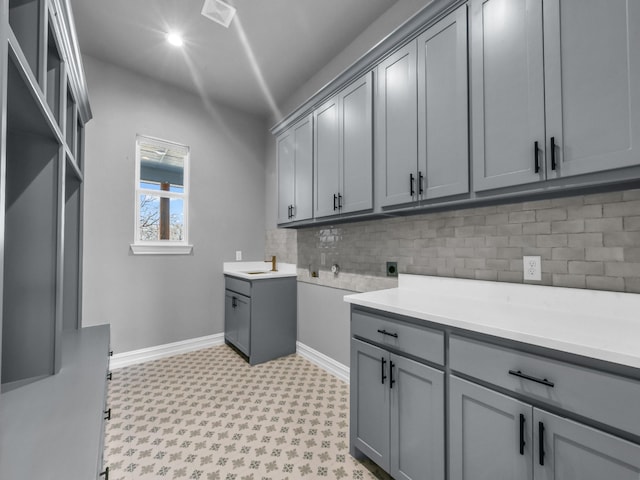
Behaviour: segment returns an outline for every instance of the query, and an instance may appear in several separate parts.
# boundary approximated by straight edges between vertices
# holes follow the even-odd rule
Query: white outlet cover
[[[541,281],[541,256],[523,256],[523,265],[524,273],[523,277],[525,281]]]
[[[241,261],[242,259],[242,251],[236,251],[236,261]]]

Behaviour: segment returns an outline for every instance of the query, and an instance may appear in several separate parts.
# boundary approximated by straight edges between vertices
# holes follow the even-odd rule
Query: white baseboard
[[[224,344],[224,333],[210,335],[152,347],[116,354],[110,359],[110,370],[113,370],[129,366],[159,359],[210,347]]]
[[[350,379],[350,368],[344,365],[316,350],[300,342],[296,342],[297,352],[299,355],[313,363],[342,380],[348,384]]]

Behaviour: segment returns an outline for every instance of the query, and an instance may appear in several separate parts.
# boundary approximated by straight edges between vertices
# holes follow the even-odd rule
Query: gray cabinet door
[[[293,220],[299,221],[311,218],[313,214],[312,204],[313,196],[313,116],[309,115],[293,127],[295,140],[294,144],[295,152],[295,168],[294,191],[293,209],[292,210]]]
[[[339,193],[339,164],[340,152],[338,102],[339,97],[335,96],[316,110],[314,114],[314,127],[315,133],[314,137],[315,151],[315,199],[314,203],[315,217],[320,217],[337,214],[338,210],[337,197]]]
[[[389,360],[387,351],[352,338],[351,343],[351,422],[350,429],[352,446],[354,446],[387,472],[389,468],[389,425],[390,415]]]
[[[545,141],[543,48],[542,31],[542,0],[471,0],[471,87],[473,184],[476,191],[534,182],[544,178],[544,147]],[[537,142],[540,168],[536,173],[536,159],[535,142]]]
[[[228,290],[225,290],[225,340],[231,343],[246,355],[250,355],[250,333],[251,311],[251,299]]]
[[[532,480],[533,473],[532,456],[532,406],[464,380],[451,375],[450,379],[449,412],[449,464],[450,480]],[[524,444],[520,453],[521,439]],[[521,414],[525,422],[521,424]]]
[[[236,295],[235,309],[234,319],[236,323],[237,338],[236,339],[236,347],[246,355],[250,356],[250,339],[251,317],[251,299],[242,295]]]
[[[293,129],[289,129],[276,138],[278,191],[278,211],[277,220],[279,224],[286,223],[291,221],[290,215],[291,207],[294,202],[295,162],[295,133]]]
[[[344,90],[340,95],[341,166],[340,173],[341,213],[355,212],[372,208],[373,182],[372,171],[373,167],[372,144],[372,73],[369,72]]]
[[[640,2],[624,0],[608,0],[604,2],[577,0],[544,0],[544,8],[547,145],[549,150],[552,136],[555,144],[556,170],[550,170],[549,177],[574,175],[640,164],[640,33]],[[551,168],[549,155],[547,155],[547,168]]]
[[[469,186],[468,113],[467,32],[467,7],[464,5],[421,35],[417,40],[418,64],[418,169],[419,184],[417,188],[423,199],[435,198],[468,192]]]
[[[380,63],[377,68],[376,117],[376,135],[375,139],[376,159],[376,204],[384,207],[417,201],[417,195],[411,195],[410,175],[414,178],[413,188],[416,192],[417,160],[417,91],[416,60],[416,42],[413,41]]]
[[[444,422],[444,373],[409,359],[390,354],[390,376],[394,381],[391,391],[391,434],[390,473],[395,479],[418,480],[445,480],[445,460],[444,445],[445,441]]]
[[[556,416],[542,410],[534,409],[534,426],[536,437],[534,444],[534,473],[536,480],[637,480],[640,476],[640,446],[572,421]],[[543,450],[539,448],[540,424],[543,428],[542,442]]]

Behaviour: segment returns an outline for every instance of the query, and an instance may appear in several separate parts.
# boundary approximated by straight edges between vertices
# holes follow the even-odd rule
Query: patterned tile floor
[[[109,387],[109,404],[113,415],[106,428],[105,465],[110,466],[110,480],[153,479],[252,480],[290,480],[303,478],[360,479],[390,479],[374,463],[357,461],[348,453],[349,386],[296,354],[252,367],[226,344],[114,371]]]

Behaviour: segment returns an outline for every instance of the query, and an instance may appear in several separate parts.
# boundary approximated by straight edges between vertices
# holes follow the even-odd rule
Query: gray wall
[[[84,61],[94,118],[86,127],[86,145],[84,240],[83,325],[111,323],[113,351],[122,352],[223,332],[223,302],[222,262],[235,260],[235,250],[242,250],[245,260],[261,259],[264,252],[264,148],[265,121],[238,111],[204,102],[196,96],[86,56]],[[189,214],[189,240],[194,246],[193,255],[133,256],[129,247],[134,237],[134,181],[135,139],[137,132],[191,146],[191,188]]]
[[[350,306],[342,300],[344,296],[353,292],[345,290],[315,285],[303,282],[298,282],[298,341],[314,349],[347,366],[350,364]]]

